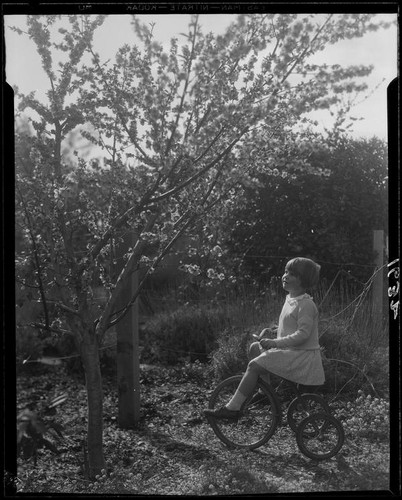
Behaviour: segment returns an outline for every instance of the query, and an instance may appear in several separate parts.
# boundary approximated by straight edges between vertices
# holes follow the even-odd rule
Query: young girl
[[[320,266],[310,259],[298,257],[291,260],[286,264],[285,270],[282,280],[283,287],[288,293],[280,315],[276,340],[262,338],[269,329],[264,329],[259,336],[261,340],[251,345],[250,352],[256,356],[249,363],[246,371],[232,399],[223,407],[214,410],[210,409],[204,410],[205,415],[217,418],[239,419],[242,404],[252,393],[257,383],[258,377],[269,380],[269,374],[272,373],[299,384],[308,385],[322,385],[325,381],[318,338],[318,310],[311,296],[306,291],[311,289],[318,283]]]

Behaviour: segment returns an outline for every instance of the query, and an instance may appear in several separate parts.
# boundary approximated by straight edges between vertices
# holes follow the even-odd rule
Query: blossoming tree
[[[90,470],[92,477],[105,467],[102,442],[102,385],[98,352],[107,331],[121,320],[135,301],[146,279],[185,233],[224,203],[235,203],[237,186],[253,181],[255,169],[266,169],[269,158],[278,158],[286,142],[307,133],[297,125],[309,124],[308,112],[342,103],[342,98],[365,89],[364,79],[371,69],[360,65],[345,68],[337,65],[309,63],[311,56],[339,40],[361,36],[367,31],[382,27],[371,15],[331,15],[253,14],[237,16],[223,34],[203,33],[197,16],[192,17],[187,32],[172,40],[168,51],[154,39],[152,28],[133,16],[133,27],[140,42],[119,48],[114,61],[104,62],[93,46],[94,32],[103,28],[104,16],[66,16],[70,24],[67,30],[60,16],[31,16],[27,18],[27,36],[35,43],[49,82],[46,102],[39,101],[33,93],[27,96],[18,95],[20,111],[31,109],[32,135],[19,131],[16,137],[16,215],[20,236],[17,269],[20,296],[29,293],[42,305],[33,327],[54,333],[68,333],[74,336],[85,369],[88,400],[88,446]],[[103,152],[89,162],[77,149],[69,161],[65,153],[66,140],[78,130]],[[147,270],[135,291],[121,304],[122,292],[128,279],[140,266]],[[116,271],[116,248],[128,234],[135,234]],[[94,296],[94,289],[100,282],[103,288],[106,303],[100,308]],[[291,161],[294,168],[304,168],[303,162],[295,156]],[[56,67],[56,54],[62,54],[61,62]]]

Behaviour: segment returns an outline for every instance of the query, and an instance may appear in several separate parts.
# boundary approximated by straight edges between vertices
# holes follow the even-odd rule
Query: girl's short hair
[[[310,259],[301,257],[297,257],[292,259],[286,264],[286,268],[290,273],[299,278],[302,286],[307,289],[310,289],[316,286],[319,280],[319,277],[321,266]]]

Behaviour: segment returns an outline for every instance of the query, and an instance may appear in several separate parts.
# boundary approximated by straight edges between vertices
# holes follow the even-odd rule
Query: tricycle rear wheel
[[[328,403],[319,395],[312,393],[307,393],[299,396],[292,400],[287,411],[287,420],[290,427],[295,433],[298,426],[304,418],[314,413],[321,412],[330,413],[330,409]]]
[[[342,447],[344,443],[344,430],[340,421],[330,414],[322,412],[320,413],[315,413],[305,418],[298,426],[296,432],[296,438],[297,444],[301,452],[306,456],[314,460],[323,460],[328,459],[336,455]]]

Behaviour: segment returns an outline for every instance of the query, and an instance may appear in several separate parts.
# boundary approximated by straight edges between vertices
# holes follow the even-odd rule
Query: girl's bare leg
[[[252,360],[254,359],[264,352],[264,350],[259,342],[254,342],[250,345],[249,350],[249,359]],[[264,381],[268,384],[270,384],[270,377],[269,372],[264,373],[266,374],[260,375],[263,381]]]
[[[249,362],[249,363],[246,371],[235,393],[229,402],[227,403],[226,408],[233,411],[239,411],[243,403],[252,393],[257,383],[259,376],[267,375],[267,371],[253,360]]]
[[[207,417],[238,419],[240,409],[245,400],[252,394],[257,384],[258,378],[260,377],[269,384],[270,382],[270,377],[268,371],[257,363],[256,360],[264,351],[259,343],[260,342],[254,342],[249,349],[249,356],[252,358],[248,365],[247,369],[241,380],[239,385],[230,401],[223,407],[215,410],[209,409],[203,410]]]

